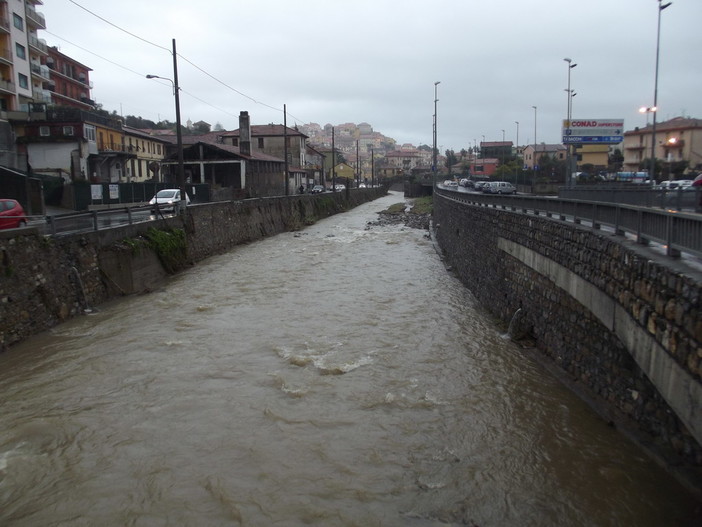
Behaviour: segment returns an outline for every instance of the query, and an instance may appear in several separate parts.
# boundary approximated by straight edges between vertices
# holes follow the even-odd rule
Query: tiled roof
[[[678,117],[665,121],[656,123],[656,130],[659,131],[675,130],[695,128],[702,128],[702,119],[679,117]],[[652,133],[652,124],[645,127],[639,128],[625,132],[624,135],[633,135],[648,134]]]

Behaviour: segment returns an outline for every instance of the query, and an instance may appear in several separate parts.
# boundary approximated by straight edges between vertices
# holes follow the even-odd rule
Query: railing
[[[478,206],[497,208],[527,214],[540,215],[580,224],[584,221],[590,223],[593,230],[599,230],[604,225],[611,227],[617,235],[631,233],[639,244],[648,245],[652,240],[664,246],[667,256],[678,257],[682,251],[702,258],[702,218],[699,214],[622,204],[538,196],[481,194],[455,191],[437,188],[437,194],[453,201]]]

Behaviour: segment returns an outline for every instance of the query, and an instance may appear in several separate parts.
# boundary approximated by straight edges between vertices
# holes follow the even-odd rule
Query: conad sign
[[[574,119],[570,121],[563,120],[563,144],[617,144],[623,142],[624,123],[624,119]]]

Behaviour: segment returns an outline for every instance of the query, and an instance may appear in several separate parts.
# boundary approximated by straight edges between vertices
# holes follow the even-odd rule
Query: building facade
[[[655,159],[672,164],[672,163],[683,162],[687,163],[687,171],[697,171],[702,170],[702,119],[678,117],[656,124]],[[646,161],[650,162],[652,148],[653,134],[652,126],[641,127],[624,133],[623,153],[624,157],[623,171],[637,172],[640,168],[648,170]]]
[[[44,85],[49,79],[48,69],[42,65],[48,54],[48,49],[45,41],[39,38],[38,30],[46,29],[45,17],[35,9],[37,5],[43,4],[42,0],[2,0],[0,4],[0,112],[28,112],[30,104],[34,102],[49,102]]]
[[[91,85],[89,80],[90,68],[63,54],[55,47],[48,47],[48,55],[45,59],[45,66],[48,70],[49,78],[45,84],[50,98],[49,102],[54,105],[75,107],[89,110],[94,107],[94,102],[90,96]]]
[[[523,161],[526,168],[532,170],[535,165],[538,167],[539,158],[546,155],[557,161],[565,161],[567,152],[565,146],[561,144],[548,144],[542,143],[535,146],[531,145],[526,146],[523,151]]]
[[[113,183],[126,181],[126,166],[131,159],[136,158],[136,153],[129,150],[125,142],[125,135],[120,121],[94,113],[71,108],[52,108],[46,112],[45,118],[29,121],[24,126],[23,135],[16,140],[26,151],[28,161],[34,172],[38,173],[63,177],[66,181],[87,180],[97,183]]]

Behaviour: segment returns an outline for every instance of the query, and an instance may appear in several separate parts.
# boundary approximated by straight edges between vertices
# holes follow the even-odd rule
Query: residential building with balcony
[[[50,98],[47,102],[54,105],[74,107],[89,110],[96,106],[90,95],[91,85],[89,76],[92,69],[63,54],[55,47],[49,47],[43,66],[48,74],[48,78],[44,78],[44,84],[45,88],[42,92],[42,96]]]
[[[16,140],[26,151],[29,163],[35,173],[61,176],[67,181],[87,179],[93,182],[115,183],[127,181],[127,164],[138,156],[125,141],[125,135],[120,121],[103,115],[74,108],[52,108],[47,111],[44,119],[30,121],[24,124],[23,135]]]
[[[45,102],[44,84],[48,79],[47,71],[41,67],[44,59],[48,56],[48,49],[44,40],[39,38],[38,31],[46,28],[45,17],[34,8],[43,4],[42,0],[0,0],[0,112],[28,112],[32,102]]]
[[[148,179],[154,178],[160,182],[161,165],[167,155],[167,148],[171,143],[170,138],[166,138],[162,136],[154,136],[144,131],[129,127],[123,125],[124,139],[125,145],[127,152],[135,154],[135,157],[128,159],[125,163],[125,178],[126,182],[142,182]]]
[[[687,170],[702,170],[702,119],[677,117],[667,121],[657,123],[656,130],[655,159],[668,163],[687,162]],[[623,170],[633,172],[650,168],[641,164],[650,159],[651,155],[653,135],[652,124],[643,128],[638,128],[624,133],[623,152],[624,157]]]

